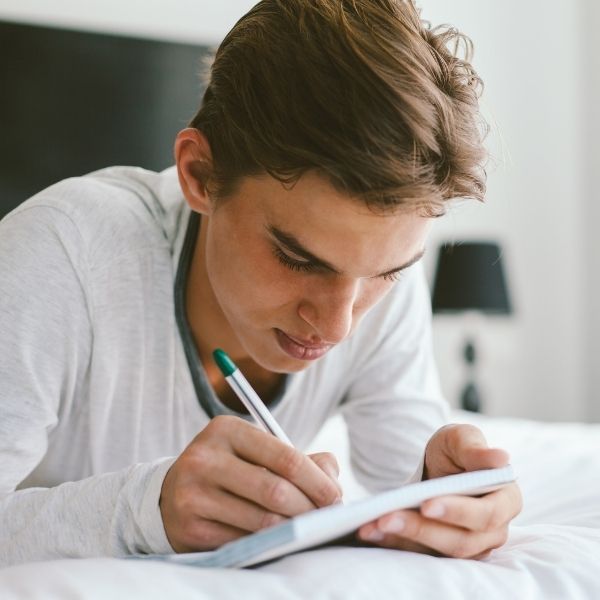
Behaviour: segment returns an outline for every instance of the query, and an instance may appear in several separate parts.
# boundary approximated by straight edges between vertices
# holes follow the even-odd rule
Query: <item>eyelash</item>
[[[294,271],[299,272],[311,272],[317,269],[315,265],[309,262],[303,262],[297,261],[291,258],[278,247],[274,246],[273,250],[274,254],[281,264]],[[384,280],[390,282],[396,282],[401,278],[402,274],[401,272],[395,272],[379,276]]]
[[[304,272],[308,272],[312,271],[316,268],[315,265],[309,262],[304,262],[296,261],[283,252],[279,247],[274,247],[273,250],[276,257],[283,265],[294,271]]]

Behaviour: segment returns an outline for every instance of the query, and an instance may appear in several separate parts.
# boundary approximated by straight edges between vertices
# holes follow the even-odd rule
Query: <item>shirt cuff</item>
[[[150,548],[150,553],[165,554],[171,554],[175,552],[168,540],[165,530],[159,505],[160,496],[163,482],[167,472],[175,461],[177,457],[170,457],[158,461],[155,468],[145,492],[140,508],[139,521],[139,525],[144,536],[146,544]]]
[[[408,479],[407,484],[414,483],[422,481],[423,473],[424,469],[425,453],[423,453],[417,468],[412,476]]]

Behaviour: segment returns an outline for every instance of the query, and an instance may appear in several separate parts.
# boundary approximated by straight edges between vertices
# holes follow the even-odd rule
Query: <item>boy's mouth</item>
[[[316,344],[304,341],[288,334],[279,329],[275,329],[276,337],[280,348],[287,354],[293,358],[303,360],[315,360],[323,356],[332,346],[332,344],[322,343]]]

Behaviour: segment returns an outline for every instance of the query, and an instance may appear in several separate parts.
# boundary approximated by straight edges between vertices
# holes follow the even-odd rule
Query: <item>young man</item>
[[[264,0],[238,22],[218,50],[203,103],[191,126],[176,137],[176,168],[158,174],[132,168],[111,168],[52,186],[9,214],[0,225],[0,459],[0,554],[2,564],[64,556],[124,555],[131,553],[204,550],[341,498],[335,456],[325,453],[306,457],[302,452],[328,416],[340,410],[348,423],[353,467],[359,480],[375,492],[407,481],[506,464],[506,452],[488,448],[482,433],[470,426],[444,425],[447,409],[440,396],[431,352],[429,297],[419,265],[432,221],[453,197],[483,197],[482,135],[478,119],[479,79],[469,64],[447,50],[458,34],[426,28],[412,3],[398,0]],[[480,557],[505,542],[508,524],[521,508],[518,488],[513,485],[480,498],[449,497],[430,501],[419,511],[399,511],[360,528],[359,537],[382,546],[464,557]],[[255,428],[210,359],[216,346],[227,351],[271,409],[297,449]]]

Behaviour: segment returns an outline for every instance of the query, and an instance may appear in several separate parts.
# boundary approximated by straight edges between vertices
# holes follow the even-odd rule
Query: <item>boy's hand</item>
[[[227,416],[220,416],[213,419],[196,437],[178,458],[167,473],[163,483],[159,503],[164,526],[169,542],[176,552],[209,550],[229,541],[283,521],[287,518],[315,508],[327,506],[341,499],[341,488],[337,480],[339,471],[335,457],[328,453],[319,453],[309,457],[240,418]]]
[[[441,497],[425,501],[419,510],[403,510],[388,514],[360,528],[358,537],[381,546],[460,558],[483,558],[506,542],[509,522],[520,512],[522,505],[521,494],[516,483],[512,483],[481,497],[455,496]],[[468,471],[505,466],[510,458],[504,450],[489,448],[481,431],[472,425],[448,425],[437,431],[430,440],[426,448],[423,480]]]

